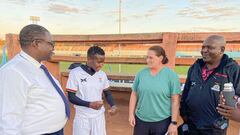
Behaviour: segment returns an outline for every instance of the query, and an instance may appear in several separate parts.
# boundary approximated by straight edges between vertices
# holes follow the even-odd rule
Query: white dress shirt
[[[63,128],[66,123],[67,119],[65,112],[65,106],[63,101],[61,97],[56,90],[44,72],[40,67],[41,64],[33,58],[24,52],[22,51],[0,69],[0,135],[38,135],[48,133],[52,133],[57,131]],[[58,81],[55,79],[56,83],[61,87]]]

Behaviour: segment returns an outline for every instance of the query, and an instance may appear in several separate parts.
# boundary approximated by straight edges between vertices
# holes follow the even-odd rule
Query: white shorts
[[[73,123],[73,135],[106,135],[105,117],[104,113],[101,114],[93,118],[88,118],[75,115],[75,117]]]

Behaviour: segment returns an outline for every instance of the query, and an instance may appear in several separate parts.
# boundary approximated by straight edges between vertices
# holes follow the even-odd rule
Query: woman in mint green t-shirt
[[[177,135],[177,118],[179,111],[179,94],[181,93],[180,88],[180,84],[179,79],[176,73],[164,65],[168,62],[165,52],[163,48],[159,46],[153,46],[148,49],[147,55],[147,63],[148,67],[140,71],[136,76],[132,88],[133,90],[131,94],[129,108],[129,119],[130,125],[134,126],[134,135],[164,135],[167,131],[171,135]]]

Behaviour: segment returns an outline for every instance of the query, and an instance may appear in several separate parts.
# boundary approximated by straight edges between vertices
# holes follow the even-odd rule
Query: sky
[[[227,32],[240,32],[240,0],[121,0],[121,33],[141,33],[164,32],[216,32],[220,31]],[[22,27],[31,23],[30,16],[37,16],[41,18],[38,24],[44,26],[53,34],[119,34],[119,0],[0,0],[0,11],[1,15],[0,20],[0,38],[3,39],[6,33],[14,33],[18,34]]]

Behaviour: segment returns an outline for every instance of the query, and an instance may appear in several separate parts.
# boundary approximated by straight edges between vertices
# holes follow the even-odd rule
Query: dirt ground
[[[107,111],[105,112],[106,120],[107,131],[107,135],[132,135],[132,127],[129,125],[128,120],[128,105],[130,96],[130,92],[119,92],[113,91],[115,92],[112,92],[114,98],[117,106],[119,108],[119,112],[114,116],[110,116],[107,112]],[[240,124],[234,122],[230,122],[230,128],[229,126],[227,135],[240,135],[239,132]],[[72,124],[74,116],[74,110],[72,105],[71,107],[71,118],[68,122],[65,128],[65,135],[72,135]],[[106,110],[110,107],[105,103],[105,106]],[[179,124],[183,121],[179,118],[178,122]]]

